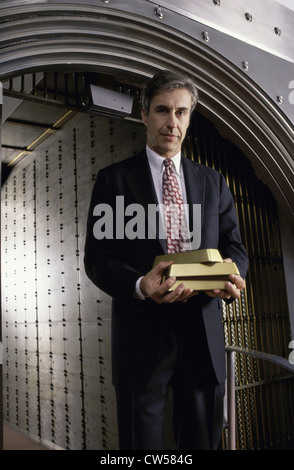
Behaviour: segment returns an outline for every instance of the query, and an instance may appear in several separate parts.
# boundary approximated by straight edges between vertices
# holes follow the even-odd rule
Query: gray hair
[[[190,90],[192,100],[191,113],[193,112],[197,104],[198,100],[198,91],[194,82],[190,78],[183,74],[178,72],[174,72],[167,70],[162,70],[154,75],[152,79],[146,83],[145,87],[142,92],[141,97],[141,106],[145,111],[148,116],[150,109],[150,104],[153,97],[157,94],[163,91],[186,88],[189,92]]]

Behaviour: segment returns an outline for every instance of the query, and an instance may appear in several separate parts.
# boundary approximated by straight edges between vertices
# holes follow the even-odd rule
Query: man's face
[[[153,97],[150,104],[150,109],[148,117],[144,109],[142,112],[142,119],[147,129],[147,145],[153,150],[165,158],[170,158],[177,154],[181,149],[182,143],[185,137],[190,120],[191,102],[192,101],[190,92],[186,89],[174,89],[176,90],[165,91],[158,94]]]

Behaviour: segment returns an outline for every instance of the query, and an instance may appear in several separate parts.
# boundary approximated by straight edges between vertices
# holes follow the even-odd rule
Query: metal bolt
[[[163,19],[164,15],[162,10],[161,7],[156,7],[154,10],[155,14],[158,18]]]
[[[281,104],[282,104],[283,100],[283,96],[279,95],[278,97],[277,95],[277,102]]]
[[[281,28],[280,30],[277,26],[276,28],[275,26],[274,31],[277,36],[280,36],[281,34]]]
[[[245,17],[248,22],[252,22],[253,17],[252,16],[250,13],[245,13]]]
[[[102,2],[108,4],[109,2],[109,0],[101,0]]]
[[[249,66],[248,61],[243,61],[242,63],[242,67],[246,72],[249,68]]]
[[[220,6],[220,0],[213,0],[213,4],[216,6]]]
[[[207,32],[202,32],[202,37],[204,41],[208,42],[210,38],[209,35],[209,33]]]

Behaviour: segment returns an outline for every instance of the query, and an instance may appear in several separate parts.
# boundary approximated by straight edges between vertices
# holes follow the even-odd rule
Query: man
[[[221,299],[232,301],[238,297],[245,284],[244,279],[248,264],[247,255],[240,239],[233,199],[223,176],[218,172],[184,158],[180,152],[198,96],[194,82],[181,74],[162,70],[147,83],[142,95],[142,119],[147,131],[147,146],[138,155],[99,171],[93,193],[89,212],[85,254],[85,266],[87,274],[94,283],[113,298],[112,323],[112,357],[113,383],[116,390],[118,425],[120,449],[163,450],[163,421],[169,386],[173,388],[175,438],[179,449],[217,449],[220,443],[223,420],[223,405],[225,374],[225,355],[222,322]],[[121,233],[120,221],[122,211],[117,209],[117,201],[123,199],[125,208],[142,207],[147,218],[150,204],[166,204],[162,188],[165,183],[165,162],[173,161],[169,176],[175,179],[181,204],[201,204],[201,241],[199,249],[218,249],[225,261],[232,260],[237,264],[241,276],[232,275],[225,289],[198,293],[180,284],[174,291],[169,290],[176,280],[170,277],[162,283],[162,275],[170,263],[162,262],[152,268],[155,257],[168,252],[168,238],[160,236],[158,228],[154,238],[148,230],[151,221],[146,222],[145,237],[129,237]],[[108,206],[113,212],[113,231],[103,238],[97,231],[97,216]],[[126,226],[131,219],[125,219]]]

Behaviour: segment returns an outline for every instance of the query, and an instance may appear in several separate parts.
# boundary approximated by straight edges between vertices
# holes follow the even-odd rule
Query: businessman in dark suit
[[[163,450],[163,422],[169,387],[173,388],[175,438],[179,449],[217,449],[220,443],[223,420],[223,405],[225,374],[225,353],[222,320],[221,299],[230,302],[240,296],[248,266],[248,259],[240,237],[233,199],[223,176],[218,172],[182,157],[181,148],[198,96],[194,82],[180,74],[162,70],[147,83],[142,95],[142,118],[147,134],[147,146],[138,155],[99,171],[90,204],[85,249],[85,266],[87,274],[94,283],[113,298],[112,317],[112,360],[113,382],[116,391],[118,424],[120,449]],[[164,203],[162,192],[164,167],[163,160],[172,161],[172,177],[176,179],[182,203],[188,204],[190,209],[196,204],[201,205],[201,218],[197,221],[200,232],[200,249],[218,249],[225,261],[234,260],[241,275],[232,275],[224,290],[193,292],[182,283],[173,291],[169,290],[176,279],[170,278],[161,283],[162,275],[170,263],[162,262],[152,268],[156,256],[168,252],[168,240],[158,229],[162,215],[158,210],[154,237],[148,218],[148,210],[152,204],[157,206]],[[136,219],[133,211],[142,207],[141,216]],[[191,209],[186,221],[191,230]],[[112,216],[110,224],[106,216]],[[142,212],[146,218],[143,225]]]

